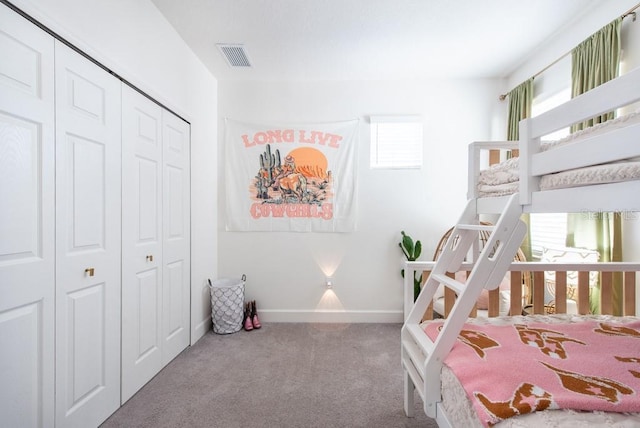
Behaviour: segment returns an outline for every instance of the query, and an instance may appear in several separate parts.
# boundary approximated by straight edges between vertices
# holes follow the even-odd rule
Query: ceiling
[[[597,4],[597,0],[319,0],[151,0],[218,80],[376,80],[453,77],[457,78],[504,77],[510,73],[544,42]],[[221,43],[242,44],[252,67],[230,67],[216,46]]]

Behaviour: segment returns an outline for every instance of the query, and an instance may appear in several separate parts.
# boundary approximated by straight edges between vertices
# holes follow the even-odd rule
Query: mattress
[[[640,159],[634,158],[628,160],[570,170],[541,177],[540,190],[548,190],[602,184],[640,179]],[[503,196],[519,191],[519,158],[512,158],[494,165],[489,168],[480,172],[477,187],[479,197]],[[585,129],[572,134],[560,140],[541,144],[541,151],[546,151],[561,146],[579,142],[579,140],[592,137],[631,125],[640,123],[640,111],[638,111]]]
[[[509,427],[528,428],[536,428],[541,426],[550,427],[581,427],[585,425],[607,427],[631,427],[640,426],[640,413],[595,412],[567,410],[547,410],[519,416],[501,421],[494,426],[501,428]],[[446,360],[441,373],[442,391],[442,405],[452,426],[477,427],[483,427],[464,389],[451,369],[447,367]],[[480,325],[509,325],[535,323],[560,324],[568,324],[581,322],[585,320],[623,324],[640,321],[638,317],[617,317],[605,315],[563,315],[539,315],[468,319],[468,323]]]

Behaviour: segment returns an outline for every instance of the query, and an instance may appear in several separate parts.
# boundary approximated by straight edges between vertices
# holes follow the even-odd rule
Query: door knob
[[[152,262],[153,260],[153,255],[147,255],[146,258],[147,261]]]
[[[88,268],[86,268],[84,272],[86,272],[84,273],[89,275],[87,276],[93,277],[94,275],[94,270],[96,270],[92,267]]]

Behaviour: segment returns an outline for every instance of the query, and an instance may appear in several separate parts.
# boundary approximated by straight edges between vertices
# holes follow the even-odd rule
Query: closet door
[[[162,367],[162,282],[163,278],[162,247],[162,115],[160,107],[128,86],[123,84],[123,196],[122,265],[123,273],[122,306],[122,403],[126,402],[134,393],[151,379]]]
[[[163,152],[164,174],[163,199],[163,336],[163,363],[166,364],[188,346],[190,339],[190,144],[190,131],[189,124],[167,111],[163,109]]]
[[[56,216],[56,426],[61,427],[73,426],[84,427],[97,426],[119,407],[120,402],[121,212],[121,111],[120,82],[115,78],[61,43],[56,42]]]
[[[51,426],[54,418],[54,188],[54,89],[53,38],[4,6],[0,5],[0,124],[0,425],[8,427],[34,427]]]

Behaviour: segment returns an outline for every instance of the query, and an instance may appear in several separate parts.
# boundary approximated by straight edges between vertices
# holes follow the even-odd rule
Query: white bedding
[[[541,178],[540,189],[545,190],[600,184],[640,179],[640,159],[633,158],[626,161],[620,161],[612,163],[571,170],[545,176]],[[484,197],[509,195],[518,191],[519,173],[519,158],[512,158],[494,165],[480,172],[478,180],[478,196]],[[578,142],[581,139],[588,138],[640,122],[640,111],[638,111],[597,125],[572,134],[560,140],[541,144],[541,151],[546,151],[560,146]]]
[[[537,412],[508,419],[499,423],[494,427],[503,428],[574,427],[592,426],[603,427],[614,427],[619,428],[640,426],[640,413],[579,412],[570,410],[548,410],[543,412]],[[482,427],[468,398],[462,386],[451,370],[444,364],[441,375],[443,406],[449,420],[454,427]],[[470,318],[467,322],[477,324],[511,325],[516,323],[523,324],[530,322],[561,323],[569,323],[587,319],[602,321],[626,323],[639,319],[635,317],[614,317],[606,315],[537,315],[489,318]]]
[[[499,304],[499,315],[508,315],[510,307],[510,291],[505,290],[501,290],[499,296],[500,297]],[[433,309],[437,314],[441,315],[445,313],[445,300],[444,296],[433,299]],[[476,317],[488,317],[488,310],[483,308],[476,308]]]
[[[618,182],[640,179],[640,162],[636,161],[628,161],[597,165],[551,174],[541,177],[540,184],[540,190],[546,190],[557,189]]]

